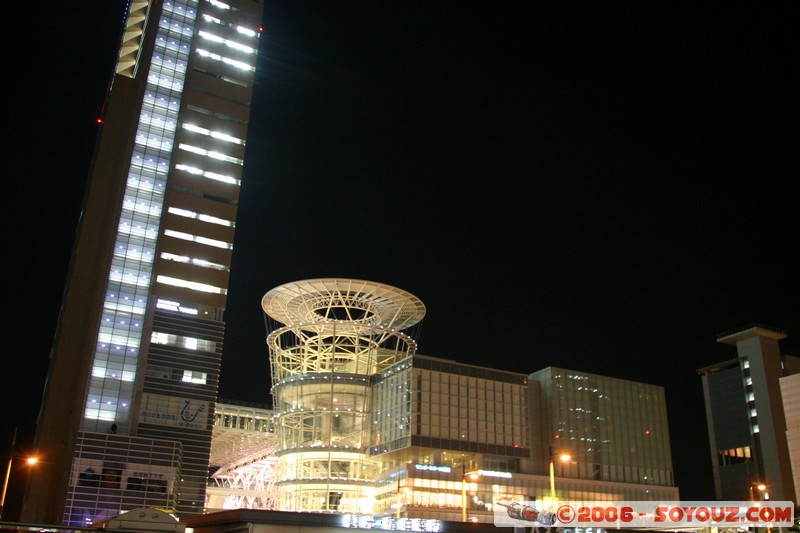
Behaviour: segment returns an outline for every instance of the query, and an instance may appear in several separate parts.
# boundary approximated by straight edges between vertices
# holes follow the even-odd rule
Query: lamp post
[[[394,505],[396,510],[396,518],[400,519],[401,515],[401,493],[400,480],[398,477],[397,481],[396,500]]]
[[[404,487],[401,489],[400,485],[400,481],[398,478],[397,485],[397,502],[395,503],[396,511],[396,518],[401,518],[401,511],[405,504],[406,495],[410,494],[411,490],[408,486]]]
[[[551,505],[555,505],[555,501],[556,497],[555,492],[555,475],[554,460],[557,455],[562,463],[567,462],[571,460],[571,456],[567,453],[553,453],[552,445],[550,447],[549,473],[550,479],[550,487]]]
[[[465,469],[465,465],[462,464],[462,522],[467,522],[467,499],[466,484],[468,478],[474,481],[480,477],[480,475],[478,472],[474,471],[467,472]]]
[[[14,449],[16,442],[17,428],[15,428],[12,439],[11,447],[9,453],[8,461],[3,484],[2,488],[2,492],[0,492],[0,520],[2,519],[3,511],[4,511],[6,495],[7,493],[14,456]],[[28,457],[26,462],[31,465],[36,463],[37,459],[34,457]]]
[[[9,453],[8,462],[3,485],[2,487],[2,491],[0,494],[0,519],[2,519],[3,510],[4,508],[6,495],[12,466],[14,449],[15,443],[16,442],[17,428],[15,428],[12,439],[11,446]]]
[[[762,483],[750,483],[749,487],[749,491],[750,501],[755,501],[753,488],[755,487],[759,492],[759,496],[758,501],[762,501],[769,498],[766,492],[766,485]]]

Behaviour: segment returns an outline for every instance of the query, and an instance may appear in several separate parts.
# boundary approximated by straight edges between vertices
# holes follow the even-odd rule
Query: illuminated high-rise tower
[[[44,461],[32,472],[21,517],[27,523],[86,525],[137,507],[154,506],[174,511],[178,517],[204,511],[213,412],[217,394],[229,273],[264,0],[130,0],[122,21],[120,49],[105,105],[52,351],[34,447]]]

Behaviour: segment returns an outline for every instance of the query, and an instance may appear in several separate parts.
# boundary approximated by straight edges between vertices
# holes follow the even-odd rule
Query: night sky
[[[397,286],[418,296],[428,308],[418,340],[419,353],[528,374],[551,365],[661,385],[666,389],[676,481],[685,500],[714,498],[699,368],[735,356],[735,349],[716,343],[717,334],[757,322],[787,330],[784,352],[800,356],[800,280],[797,273],[800,177],[797,68],[800,63],[798,5],[634,3],[591,4],[410,2],[267,0],[232,267],[220,398],[269,403],[270,376],[260,299],[267,290],[287,282],[318,277],[362,278]],[[10,144],[5,157],[7,227],[8,347],[4,357],[0,449],[6,455],[14,426],[20,427],[20,447],[30,446],[97,125],[119,39],[124,1],[12,5],[22,19],[36,24],[35,38],[7,45],[14,81],[6,85]]]

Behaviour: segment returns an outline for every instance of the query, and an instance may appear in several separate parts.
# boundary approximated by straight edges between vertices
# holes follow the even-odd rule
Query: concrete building
[[[782,377],[779,380],[784,412],[786,423],[786,437],[789,456],[792,481],[796,496],[800,490],[800,373]]]
[[[736,347],[738,357],[697,370],[702,378],[711,450],[716,497],[721,500],[749,500],[768,499],[786,501],[795,501],[786,433],[787,429],[779,380],[783,377],[800,373],[800,358],[781,354],[778,341],[787,337],[786,332],[765,326],[756,325],[719,335],[717,342]]]
[[[251,507],[289,511],[405,517],[426,520],[491,522],[497,503],[517,500],[551,502],[554,495],[558,500],[678,500],[678,489],[674,486],[664,393],[661,387],[558,368],[547,368],[532,374],[504,371],[418,354],[412,332],[424,318],[425,306],[414,296],[397,288],[365,280],[319,279],[287,283],[268,292],[262,301],[270,329],[268,337],[273,384],[274,436],[259,430],[265,449],[277,443],[272,462],[255,447],[247,451],[253,461],[219,458],[214,491],[219,497],[208,509],[238,505],[244,495],[258,495],[254,472],[265,471],[276,477],[270,495]],[[217,416],[217,425],[230,426],[234,421]],[[571,456],[566,463],[555,458],[566,452]]]
[[[261,0],[137,0],[129,2],[122,21],[119,53],[107,95],[54,342],[34,446],[42,461],[31,473],[22,512],[24,522],[84,526],[140,507],[156,507],[185,516],[203,511],[224,328],[224,313],[263,6]]]

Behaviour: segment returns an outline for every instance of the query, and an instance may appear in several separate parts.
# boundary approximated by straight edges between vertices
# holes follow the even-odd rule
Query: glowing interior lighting
[[[184,171],[192,174],[199,175],[203,174],[202,170],[198,168],[183,164],[178,164],[177,166],[176,164],[176,169]]]
[[[186,151],[211,158],[241,165],[243,164],[243,159],[233,157],[214,151],[208,151],[202,148],[195,146],[182,143],[177,148]]]
[[[232,249],[233,245],[226,242],[201,236],[197,236],[184,232],[180,232],[173,230],[165,230],[164,235],[183,240],[185,240],[224,249]]]
[[[231,227],[233,224],[232,222],[224,219],[208,215],[199,214],[196,219],[206,222],[219,225]]]
[[[200,292],[219,294],[227,295],[227,289],[207,284],[165,276],[158,276],[156,280],[159,283],[172,286],[186,288]]]

